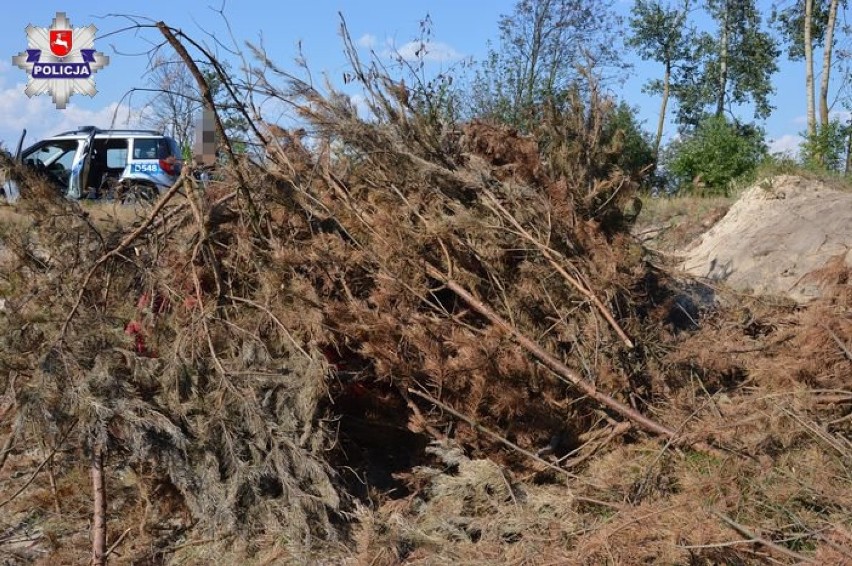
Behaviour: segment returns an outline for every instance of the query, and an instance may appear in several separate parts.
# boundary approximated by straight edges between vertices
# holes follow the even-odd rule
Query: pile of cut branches
[[[429,442],[447,442],[517,471],[566,482],[617,438],[651,438],[719,459],[709,427],[668,405],[691,381],[664,373],[665,316],[654,302],[671,294],[624,230],[637,182],[612,165],[618,139],[602,145],[600,131],[612,106],[595,92],[550,115],[547,142],[487,123],[449,124],[412,108],[408,89],[371,64],[363,64],[347,39],[347,51],[372,113],[366,120],[342,92],[323,94],[307,83],[279,71],[258,52],[266,71],[283,81],[279,90],[264,81],[265,95],[285,100],[297,109],[307,128],[293,132],[259,121],[253,123],[257,156],[236,156],[228,143],[229,162],[219,180],[202,189],[188,174],[130,226],[93,221],[86,208],[31,189],[20,205],[33,220],[28,229],[0,232],[3,249],[0,378],[10,400],[7,453],[35,439],[72,466],[85,460],[110,483],[127,466],[142,481],[175,494],[197,532],[250,534],[283,532],[293,552],[344,535],[353,497],[393,497],[424,485],[413,467],[435,462]],[[159,29],[180,54],[184,35],[161,24]],[[584,504],[610,506],[585,480]]]

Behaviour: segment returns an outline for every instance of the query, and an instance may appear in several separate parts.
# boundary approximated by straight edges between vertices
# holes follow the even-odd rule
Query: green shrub
[[[825,126],[818,126],[815,133],[810,136],[806,136],[801,146],[803,162],[806,168],[813,170],[839,171],[843,168],[846,149],[846,139],[849,134],[848,127],[836,119]]]
[[[655,159],[653,147],[649,134],[642,129],[636,118],[636,110],[622,101],[613,111],[609,117],[605,129],[605,135],[607,139],[620,139],[621,150],[617,158],[616,163],[623,171],[629,174],[640,175],[647,178]]]
[[[714,116],[704,119],[693,133],[670,144],[665,153],[664,162],[665,169],[674,185],[675,191],[693,191],[710,194],[728,194],[731,182],[736,179],[751,174],[761,162],[767,154],[763,130],[752,125],[727,122],[726,118]]]

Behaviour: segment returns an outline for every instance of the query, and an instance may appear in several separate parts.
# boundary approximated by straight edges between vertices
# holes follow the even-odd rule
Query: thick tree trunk
[[[726,3],[720,38],[719,62],[720,64],[717,101],[716,116],[724,116],[728,73],[728,62],[730,6]]]
[[[671,62],[666,62],[665,75],[664,73],[662,99],[654,147],[654,155],[658,157],[663,133],[667,107],[667,104],[670,92]]]
[[[106,499],[102,449],[97,445],[93,450],[91,465],[91,475],[93,491],[93,512],[92,535],[92,566],[106,566],[106,539],[107,535],[106,522]]]
[[[836,22],[839,0],[832,0],[830,6],[828,20],[825,35],[825,40],[823,57],[821,83],[819,96],[820,108],[820,122],[822,127],[826,127],[829,122],[828,93],[831,68],[831,63],[834,39],[833,38]]]
[[[852,174],[852,119],[850,119],[849,128],[849,132],[847,140],[845,172],[848,175]]]
[[[808,136],[813,136],[816,132],[816,123],[814,93],[813,58],[812,31],[813,0],[805,0],[805,7],[804,28],[803,32],[806,69],[807,120],[807,132]]]

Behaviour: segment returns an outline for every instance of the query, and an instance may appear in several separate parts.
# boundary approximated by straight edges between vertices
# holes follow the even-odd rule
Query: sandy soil
[[[715,282],[724,282],[736,289],[761,294],[784,295],[800,303],[807,302],[820,295],[821,288],[818,281],[808,275],[840,255],[848,265],[852,265],[852,193],[833,190],[820,181],[793,176],[781,176],[773,179],[761,181],[745,192],[740,200],[732,206],[727,215],[685,250],[682,268],[693,275]]]

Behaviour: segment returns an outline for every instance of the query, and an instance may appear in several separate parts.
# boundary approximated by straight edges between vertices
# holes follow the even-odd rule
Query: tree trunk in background
[[[667,106],[670,90],[671,64],[668,60],[665,66],[665,72],[663,82],[663,89],[661,106],[654,146],[654,153],[655,157],[659,158],[659,151],[664,128]]]
[[[848,175],[852,174],[852,118],[850,118],[850,122],[848,126],[849,130],[847,141],[847,151],[845,169],[845,173]]]
[[[550,0],[546,0],[533,8],[540,11],[535,14],[532,38],[530,40],[530,52],[526,75],[523,80],[522,87],[523,96],[516,108],[522,109],[523,113],[522,120],[529,119],[528,113],[536,101],[536,85],[539,74],[539,66],[544,47],[545,36],[547,32],[545,28],[551,4]]]
[[[717,105],[716,116],[724,116],[726,92],[728,75],[728,57],[729,35],[730,7],[726,1],[723,23],[721,28],[719,58],[720,63]]]
[[[807,132],[808,136],[813,136],[816,132],[816,121],[815,112],[814,89],[813,62],[812,27],[813,0],[805,0],[804,35],[804,45],[806,68],[807,119]]]
[[[106,523],[106,503],[105,484],[103,466],[103,454],[100,446],[94,446],[91,464],[91,475],[93,491],[93,512],[92,535],[92,566],[106,566],[106,538],[107,534]]]
[[[820,123],[822,127],[828,126],[829,121],[828,95],[830,72],[831,74],[831,63],[833,47],[833,38],[836,22],[839,0],[832,0],[830,6],[828,20],[825,35],[825,40],[823,58],[821,83],[819,96],[820,108]]]

